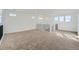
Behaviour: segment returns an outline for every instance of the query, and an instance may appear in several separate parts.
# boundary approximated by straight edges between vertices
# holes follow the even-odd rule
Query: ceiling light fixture
[[[35,19],[34,15],[33,17],[32,15],[32,19]]]
[[[16,16],[16,14],[10,13],[9,16]]]
[[[43,18],[42,17],[38,18],[42,20]]]

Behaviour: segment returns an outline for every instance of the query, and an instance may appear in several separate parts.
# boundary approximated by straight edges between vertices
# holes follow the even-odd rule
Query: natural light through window
[[[62,38],[63,38],[63,35],[60,33],[56,32],[56,35]]]
[[[59,21],[62,22],[64,21],[64,16],[59,16]]]
[[[58,16],[57,16],[53,19],[56,21],[58,21]]]
[[[78,40],[73,36],[69,34],[64,34],[67,38],[75,41],[79,41],[79,40]]]
[[[65,16],[65,22],[71,22],[71,16]]]

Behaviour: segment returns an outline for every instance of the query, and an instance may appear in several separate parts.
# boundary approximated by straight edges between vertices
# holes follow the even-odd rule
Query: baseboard
[[[57,30],[59,31],[70,32],[77,33],[77,31],[73,31],[61,30]]]
[[[28,29],[30,30],[25,30],[13,32],[8,32],[4,34],[7,34],[15,33],[27,31],[35,30],[37,29]]]

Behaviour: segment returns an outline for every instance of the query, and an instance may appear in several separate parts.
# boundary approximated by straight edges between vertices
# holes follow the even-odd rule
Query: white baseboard
[[[29,28],[18,30],[10,31],[4,33],[14,33],[24,31],[33,30],[37,28],[35,27],[31,27],[33,28]]]

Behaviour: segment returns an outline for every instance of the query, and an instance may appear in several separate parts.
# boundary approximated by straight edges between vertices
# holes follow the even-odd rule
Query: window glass
[[[62,22],[64,21],[64,16],[59,16],[59,21]]]
[[[65,22],[71,22],[71,16],[65,16]]]

